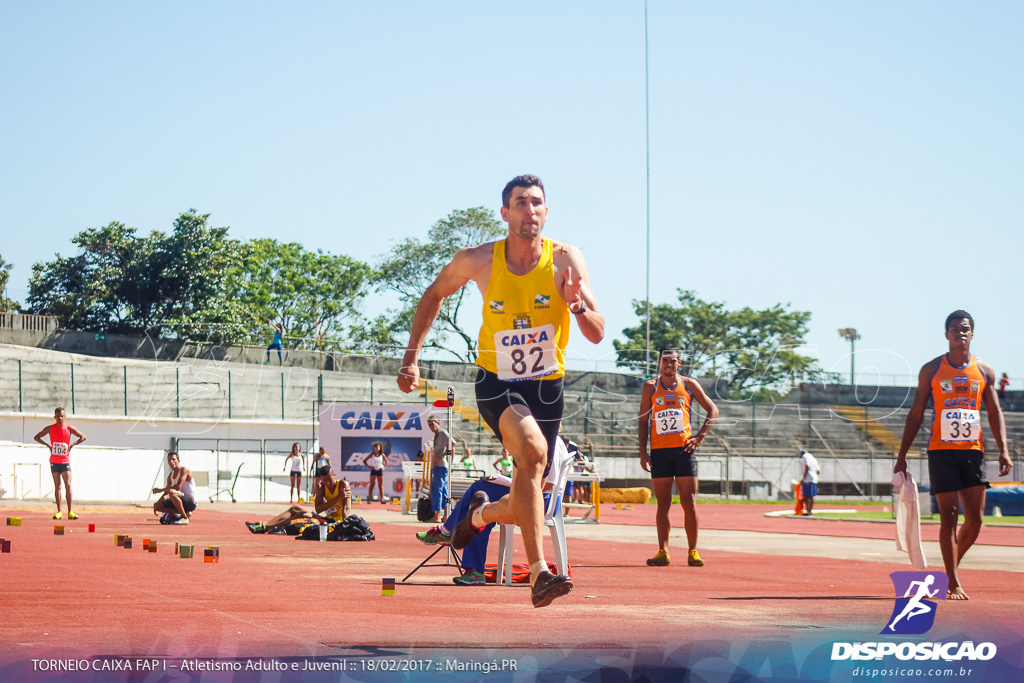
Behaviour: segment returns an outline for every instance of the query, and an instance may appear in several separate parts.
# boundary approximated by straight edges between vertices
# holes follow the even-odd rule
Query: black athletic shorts
[[[650,455],[651,463],[651,479],[683,477],[697,477],[697,461],[695,453],[686,453],[682,447],[651,449]]]
[[[182,498],[183,507],[186,512],[191,512],[195,510],[197,506],[197,504],[194,498],[187,495],[183,495]],[[176,512],[176,509],[171,501],[167,498],[163,499],[161,507],[171,512]]]
[[[499,426],[500,418],[504,411],[514,405],[524,406],[536,420],[547,442],[548,450],[544,476],[548,474],[564,409],[563,390],[563,380],[560,378],[552,380],[527,380],[515,382],[506,382],[498,379],[497,375],[479,367],[475,388],[478,410],[485,421],[499,439],[503,442]],[[512,453],[513,461],[517,455]]]
[[[382,477],[385,470],[381,469],[370,469],[369,472],[370,476]]]
[[[51,473],[55,473],[71,472],[70,464],[66,464],[50,463]]]
[[[991,487],[984,472],[984,452],[973,450],[937,449],[928,451],[928,464],[931,494],[955,492],[977,486]]]

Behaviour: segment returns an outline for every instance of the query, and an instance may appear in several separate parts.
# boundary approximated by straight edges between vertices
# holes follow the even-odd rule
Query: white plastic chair
[[[566,542],[561,504],[569,474],[572,470],[574,463],[572,457],[565,459],[551,490],[548,504],[545,511],[545,524],[551,535],[554,548],[555,562],[559,575],[568,575],[568,564]],[[498,573],[497,582],[511,586],[512,578],[514,524],[501,524],[500,530],[497,566]]]

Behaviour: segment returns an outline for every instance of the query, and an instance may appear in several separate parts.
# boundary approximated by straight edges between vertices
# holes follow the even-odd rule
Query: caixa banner
[[[348,480],[354,495],[365,500],[369,484],[370,471],[374,463],[374,445],[379,443],[387,462],[383,475],[383,485],[386,496],[404,496],[403,461],[416,459],[419,452],[424,452],[433,435],[427,426],[427,419],[436,409],[428,405],[357,405],[333,404],[321,404],[319,412],[320,445],[326,448],[338,477]]]

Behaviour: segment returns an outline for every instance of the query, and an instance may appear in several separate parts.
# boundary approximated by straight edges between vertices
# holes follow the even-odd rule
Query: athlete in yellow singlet
[[[684,514],[684,523],[688,544],[688,566],[705,566],[697,549],[698,525],[696,498],[698,486],[696,451],[717,420],[720,411],[698,382],[679,373],[679,352],[671,346],[659,351],[659,376],[644,383],[641,396],[638,424],[638,436],[641,467],[650,473],[657,502],[656,523],[659,545],[659,552],[647,561],[648,566],[666,566],[670,564],[668,549],[673,484],[677,485]],[[693,400],[707,412],[703,425],[696,434],[692,434],[690,415]],[[648,455],[648,436],[651,450]]]
[[[984,472],[983,438],[980,419],[980,408],[984,404],[993,438],[999,450],[999,477],[1008,476],[1012,467],[1007,448],[1005,424],[992,379],[995,375],[992,367],[972,354],[969,347],[974,331],[974,320],[966,311],[958,310],[947,316],[945,327],[949,348],[947,353],[930,361],[922,367],[914,402],[908,414],[894,473],[907,470],[906,456],[922,424],[929,399],[933,401],[932,431],[928,448],[928,460],[931,491],[936,497],[940,518],[939,543],[948,579],[948,599],[963,600],[969,599],[959,581],[957,570],[960,561],[979,535],[985,503],[985,493],[989,485]],[[964,522],[957,531],[958,509],[963,508]]]
[[[542,549],[544,522],[542,482],[550,462],[562,410],[562,377],[564,373],[564,351],[573,317],[585,338],[596,344],[604,338],[604,318],[597,309],[584,259],[578,248],[541,237],[548,213],[543,185],[537,176],[518,176],[503,189],[501,217],[509,225],[506,239],[461,250],[426,290],[416,312],[409,343],[397,381],[401,391],[412,392],[419,384],[418,354],[443,301],[471,280],[476,282],[484,299],[484,319],[479,340],[477,403],[483,417],[515,459],[516,466],[510,493],[496,503],[474,497],[470,511],[453,533],[452,547],[460,548],[488,523],[515,523],[520,527],[530,568],[533,605],[540,608],[572,590],[571,579],[548,572]]]

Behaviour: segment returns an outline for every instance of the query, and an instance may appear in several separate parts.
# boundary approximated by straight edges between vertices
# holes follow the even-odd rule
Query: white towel
[[[909,553],[912,566],[920,570],[926,569],[927,565],[922,547],[920,529],[920,512],[917,486],[909,472],[900,472],[893,475],[892,482],[894,494],[899,494],[896,512],[896,550]]]

